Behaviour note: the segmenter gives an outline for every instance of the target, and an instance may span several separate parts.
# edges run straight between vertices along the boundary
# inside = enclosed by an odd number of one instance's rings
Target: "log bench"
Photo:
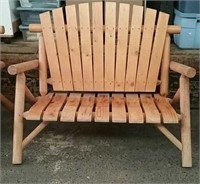
[[[145,12],[141,6],[111,2],[104,3],[100,2],[94,2],[92,3],[82,3],[77,6],[71,5],[61,8],[54,9],[51,13],[47,12],[40,14],[41,24],[29,25],[29,31],[40,33],[39,40],[39,58],[35,60],[13,65],[8,68],[8,72],[12,75],[16,75],[16,87],[13,144],[13,164],[22,164],[22,153],[25,147],[51,122],[80,122],[103,123],[151,124],[157,127],[182,153],[182,167],[192,167],[190,115],[189,78],[194,77],[196,73],[195,69],[170,60],[170,34],[178,34],[180,31],[180,27],[174,25],[168,26],[169,15],[165,13],[147,8]],[[34,97],[26,86],[26,81],[25,72],[34,69],[39,69],[39,83],[40,97]],[[180,74],[180,86],[173,98],[168,98],[169,82],[169,69]],[[27,137],[23,138],[23,119],[30,120],[40,120],[41,122]],[[169,124],[180,124],[181,140],[177,139],[165,126]],[[24,106],[25,96],[34,103],[30,108],[25,110]],[[180,114],[175,108],[178,104],[180,108]],[[52,85],[52,91],[48,91],[48,85]]]

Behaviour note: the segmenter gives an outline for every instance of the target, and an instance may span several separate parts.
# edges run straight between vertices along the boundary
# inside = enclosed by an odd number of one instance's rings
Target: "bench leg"
[[[13,140],[13,154],[12,163],[15,164],[21,164],[22,162],[22,150],[23,132],[23,114],[24,110],[25,92],[25,77],[24,73],[23,73],[16,75],[16,82],[15,101],[15,106],[14,115]]]
[[[182,151],[182,167],[192,167],[192,158],[191,141],[191,131],[190,112],[190,103],[189,84],[189,80],[187,77],[183,76],[181,76],[180,79],[180,108],[182,117],[181,124],[181,133]]]

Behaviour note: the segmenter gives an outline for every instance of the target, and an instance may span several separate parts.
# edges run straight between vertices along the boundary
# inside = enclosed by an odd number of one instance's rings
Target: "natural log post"
[[[175,107],[179,104],[180,104],[180,87],[175,94],[172,100],[172,104],[174,108]]]
[[[31,70],[37,68],[39,64],[38,61],[39,60],[31,60],[33,61],[28,61],[26,62],[13,65],[10,65],[8,68],[8,72],[10,75],[14,75],[25,72],[26,71]]]
[[[30,102],[36,102],[37,100],[35,96],[34,98],[34,96],[31,92],[27,86],[25,86],[25,95],[26,99]]]
[[[190,103],[189,84],[189,78],[183,75],[181,75],[180,80],[180,109],[182,118],[181,123],[181,131],[182,149],[182,166],[185,167],[192,167],[192,162],[191,143],[191,131],[190,112]]]
[[[170,35],[168,34],[167,33],[164,47],[162,62],[161,65],[161,80],[160,93],[162,96],[166,96],[168,95],[169,81],[169,70],[170,54]]]
[[[176,25],[169,25],[167,29],[167,33],[172,34],[176,34],[180,33],[181,29],[180,26]],[[29,31],[32,32],[42,32],[42,28],[41,24],[29,24]],[[65,29],[66,31],[68,30],[67,25],[65,25]],[[53,31],[55,31],[54,24],[53,26]],[[103,28],[103,31],[105,31],[105,25]],[[118,31],[118,30],[117,26],[115,30]],[[129,33],[131,29],[131,28],[130,26],[129,29]],[[142,32],[144,28],[142,26]],[[78,31],[80,31],[80,28],[78,28]],[[91,29],[90,29],[91,31],[93,30]]]
[[[47,59],[45,47],[42,33],[40,33],[39,40],[39,89],[41,96],[42,96],[46,95],[48,91],[47,80]]]
[[[23,131],[23,114],[24,110],[25,92],[25,77],[24,73],[21,73],[16,76],[16,82],[15,101],[15,106],[14,119],[14,123],[13,142],[13,161],[12,159],[13,164],[21,164],[22,162],[22,149]]]

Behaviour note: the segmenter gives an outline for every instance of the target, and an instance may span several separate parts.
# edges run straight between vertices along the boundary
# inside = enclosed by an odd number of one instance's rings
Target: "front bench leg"
[[[23,132],[23,116],[25,100],[25,79],[26,81],[25,74],[23,73],[18,73],[16,77],[15,102],[14,120],[13,135],[13,154],[12,163],[15,164],[21,164],[22,162],[22,150]]]
[[[181,121],[181,133],[182,151],[182,167],[192,167],[192,159],[191,140],[191,129],[190,110],[190,102],[189,83],[189,78],[183,75],[181,75],[180,80],[180,109],[182,118]]]

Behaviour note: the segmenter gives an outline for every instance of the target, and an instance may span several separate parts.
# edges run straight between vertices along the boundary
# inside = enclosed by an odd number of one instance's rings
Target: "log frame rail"
[[[88,36],[81,38],[81,43],[86,44],[83,48],[81,44],[82,53],[81,54],[79,44],[73,44],[71,38],[78,40],[78,36],[77,25],[74,6],[66,7],[67,17],[70,27],[67,31],[68,37],[64,36],[65,40],[68,44],[66,57],[69,57],[68,63],[60,63],[60,65],[71,68],[70,78],[63,82],[64,73],[59,73],[59,68],[56,62],[63,61],[63,49],[55,46],[63,41],[60,36],[66,35],[66,31],[64,23],[57,22],[55,18],[63,19],[60,9],[54,10],[53,15],[57,26],[54,28],[49,21],[50,17],[48,13],[41,14],[41,25],[30,26],[30,30],[40,32],[39,43],[39,60],[35,60],[10,66],[7,71],[12,75],[16,75],[15,112],[14,119],[13,154],[13,164],[22,164],[22,153],[25,147],[52,121],[59,121],[63,122],[76,121],[80,122],[85,121],[90,122],[94,121],[99,122],[112,122],[117,123],[121,122],[138,123],[151,123],[173,143],[182,152],[182,167],[192,167],[191,136],[189,85],[189,79],[195,76],[196,72],[193,68],[172,61],[170,62],[170,34],[176,33],[180,32],[180,28],[176,26],[161,28],[168,18],[165,14],[160,14],[161,18],[158,23],[155,35],[160,38],[151,43],[146,39],[153,36],[152,26],[156,15],[154,10],[148,10],[147,14],[152,15],[147,18],[144,28],[141,25],[142,19],[138,18],[138,22],[132,22],[132,25],[136,25],[138,29],[134,29],[123,26],[119,28],[113,27],[115,23],[114,19],[105,14],[105,18],[109,25],[106,29],[99,27],[98,30],[88,27],[89,21],[88,14],[83,14],[88,11],[88,5],[82,4],[78,8],[86,18],[81,19],[82,25],[80,32]],[[150,55],[145,52],[140,52],[141,58],[138,56],[140,39],[130,47],[136,50],[134,53],[130,52],[128,59],[135,59],[142,62],[144,57],[149,63],[139,63],[138,68],[144,69],[143,65],[150,66],[155,72],[146,73],[146,77],[152,77],[153,81],[150,85],[145,85],[135,77],[135,81],[127,81],[133,75],[127,76],[124,70],[126,63],[122,63],[121,55],[125,56],[126,51],[117,42],[117,49],[120,53],[116,58],[117,71],[116,75],[119,80],[114,84],[118,87],[113,89],[113,84],[114,70],[105,64],[108,75],[108,84],[109,91],[103,90],[95,91],[90,81],[82,81],[82,77],[90,79],[91,71],[88,72],[89,67],[84,69],[76,67],[74,68],[68,65],[70,61],[87,63],[92,61],[90,44],[93,38],[99,45],[93,44],[94,52],[99,49],[99,63],[103,54],[103,45],[101,40],[105,31],[105,44],[111,48],[105,55],[108,59],[113,61],[115,40],[113,36],[118,35],[122,44],[126,45],[126,39],[120,30],[125,30],[130,33],[130,39],[133,38],[132,32],[138,34],[143,29],[141,48],[148,44],[148,49],[152,47],[152,56],[156,62],[160,67],[161,74],[158,80],[159,67],[155,69],[155,64],[150,62]],[[37,68],[39,71],[39,83],[40,97],[35,98],[26,86],[25,82],[26,78],[24,72]],[[172,99],[168,99],[169,77],[169,69],[180,74],[179,84],[179,88]],[[30,120],[43,120],[27,137],[23,138],[23,118]],[[175,122],[180,123],[181,135],[181,140],[177,139],[164,125]],[[36,102],[28,111],[24,112],[24,105],[25,95],[32,102]],[[127,16],[122,12],[128,9],[127,5],[122,5],[119,10],[121,13],[119,17],[121,24]],[[116,17],[115,7],[115,3],[107,3],[107,11],[113,11],[112,16]],[[54,93],[48,93],[47,83],[53,85]],[[102,22],[100,14],[97,13],[92,21],[97,21]],[[177,114],[172,106],[180,105],[180,114]],[[95,10],[102,11],[98,3],[94,3]],[[133,91],[133,86],[137,81],[139,90]],[[159,82],[159,94],[153,93]],[[47,69],[49,68],[51,75],[50,79],[47,76]],[[90,36],[91,31],[95,31],[94,38]],[[89,90],[79,90],[84,88],[84,82]],[[60,50],[57,53],[50,45]],[[75,91],[77,92],[67,94],[66,91]],[[163,37],[162,31],[166,31],[166,36]],[[134,109],[137,115],[130,113]],[[166,115],[165,110],[168,109],[170,113]],[[109,109],[110,103],[112,107],[112,113]],[[159,48],[162,55],[157,54]],[[166,39],[161,43],[157,40]],[[66,93],[58,93],[59,90]],[[76,93],[81,91],[83,95]],[[58,39],[56,43],[54,36]],[[127,85],[127,90],[125,90],[125,85]],[[133,94],[124,92],[134,92]],[[142,9],[138,8],[138,12]],[[80,75],[81,69],[83,73]],[[38,106],[42,103],[42,107]],[[51,37],[46,36],[51,34]],[[73,81],[74,77],[77,80]],[[161,64],[159,58],[161,57]],[[78,90],[74,89],[76,86]]]

